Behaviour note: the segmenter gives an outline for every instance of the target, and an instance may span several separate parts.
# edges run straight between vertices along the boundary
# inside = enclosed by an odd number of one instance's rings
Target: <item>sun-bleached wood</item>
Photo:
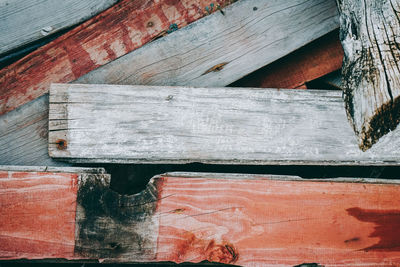
[[[327,0],[313,0],[305,1],[301,0],[279,1],[251,0],[244,0],[233,3],[224,9],[224,14],[217,12],[165,37],[155,41],[91,72],[76,80],[80,83],[171,85],[200,86],[210,87],[215,86],[225,86],[254,71],[278,59],[333,30],[338,27],[338,16],[335,1]]]
[[[340,91],[308,90],[286,90],[251,88],[206,88],[149,86],[53,84],[50,93],[49,130],[49,153],[51,157],[75,162],[130,163],[185,163],[194,162],[228,164],[280,164],[357,165],[400,165],[400,131],[395,131],[383,139],[370,150],[364,153],[358,148],[357,141],[347,120]]]
[[[395,129],[400,121],[400,72],[399,68],[400,50],[399,46],[400,26],[400,20],[399,16],[400,0],[382,0],[378,1],[372,0],[359,1],[351,0],[337,0],[340,13],[341,39],[345,54],[343,66],[344,86],[344,95],[348,117],[358,138],[359,147],[363,150],[367,150],[379,140],[382,136]]]
[[[379,266],[398,265],[400,261],[399,218],[399,180],[348,178],[308,180],[293,176],[286,176],[214,173],[167,173],[153,177],[143,191],[134,195],[122,195],[110,189],[110,176],[106,174],[88,173],[76,169],[76,173],[46,172],[0,171],[0,202],[6,205],[0,214],[0,259],[27,259],[98,260],[102,262],[190,262],[194,263],[205,261],[235,264],[241,266],[293,266],[304,263],[317,263],[323,266]]]
[[[51,159],[48,154],[48,94],[45,95],[26,104],[0,117],[0,164],[5,165],[31,165],[64,166],[68,166],[69,164]]]
[[[221,0],[213,1],[214,7],[211,11],[210,0],[188,0],[182,1],[160,0],[121,0],[115,5],[64,34],[55,40],[31,53],[14,63],[0,70],[0,114],[10,111],[48,92],[50,83],[55,82],[65,83],[73,81],[81,76],[130,52],[153,40],[169,33],[211,13],[221,9],[232,2],[232,0]],[[83,3],[88,1],[79,1]]]
[[[22,0],[1,0],[0,5],[0,55],[6,52],[40,39],[46,36],[79,23],[91,17],[115,4],[119,0],[98,0],[94,1],[82,0]]]

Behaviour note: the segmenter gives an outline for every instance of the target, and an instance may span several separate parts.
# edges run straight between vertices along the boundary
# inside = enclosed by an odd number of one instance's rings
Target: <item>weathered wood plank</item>
[[[222,8],[233,0],[220,0],[216,1],[204,0],[188,0],[182,1],[172,0],[122,0],[117,4],[48,44],[42,47],[6,68],[0,70],[0,115],[11,110],[48,92],[50,82],[70,82],[91,71],[109,62],[130,52],[155,39],[184,26],[208,14],[206,6],[211,13],[210,2],[215,4],[213,10],[216,11],[218,3]],[[80,1],[84,3],[89,1]]]
[[[75,221],[77,192],[79,185],[78,181],[84,177],[93,175],[107,177],[105,174],[95,174],[104,171],[99,169],[61,169],[56,172],[52,172],[40,170],[35,171],[36,167],[22,167],[26,170],[18,170],[19,167],[8,167],[0,166],[0,256],[0,260],[23,258],[35,259],[40,258],[73,258],[75,247]]]
[[[339,40],[339,35],[338,31],[334,31],[320,38],[284,57],[256,71],[231,85],[235,87],[250,87],[273,88],[307,88],[306,83],[328,74],[341,68],[343,59],[343,50]]]
[[[0,119],[0,164],[7,165],[33,165],[56,166],[65,166],[69,164],[51,159],[48,154],[48,94],[47,94],[24,105],[19,108],[1,116]]]
[[[225,8],[225,16],[218,12],[199,21],[183,29],[132,52],[79,78],[76,82],[83,83],[125,84],[170,85],[201,86],[209,87],[214,86],[225,86],[254,71],[270,63],[333,30],[337,27],[337,9],[334,1],[318,0],[305,1],[299,0],[284,1],[246,0],[237,2]]]
[[[9,51],[37,40],[84,21],[106,9],[119,1],[117,0],[101,0],[93,1],[71,0],[67,1],[61,0],[26,0],[22,1],[16,0],[5,0],[0,2],[0,54],[4,54]]]
[[[316,90],[309,91],[244,88],[207,88],[105,85],[54,84],[51,89],[49,119],[49,156],[75,162],[154,163],[183,163],[194,162],[232,164],[313,164],[340,165],[344,164],[359,165],[399,165],[400,151],[400,131],[394,131],[368,152],[362,152],[358,147],[356,138],[347,120],[340,91],[330,91]]]
[[[72,202],[76,205],[75,245],[70,240],[57,240],[56,244],[61,244],[69,250],[48,254],[45,247],[32,247],[28,250],[17,242],[0,243],[0,249],[14,252],[7,259],[42,257],[72,259],[96,259],[107,262],[157,262],[161,261],[184,262],[199,262],[205,260],[215,262],[236,264],[242,266],[291,266],[307,262],[314,262],[326,266],[381,266],[396,265],[400,263],[399,216],[399,180],[351,179],[312,180],[308,181],[296,177],[280,176],[194,173],[169,173],[153,177],[145,190],[137,195],[121,195],[109,189],[109,175],[81,175],[38,173],[18,173],[18,175],[0,172],[0,198],[11,194],[20,193],[24,187],[23,197],[38,194],[38,187],[33,186],[40,184],[47,194],[58,192],[56,200],[74,209]],[[19,220],[3,220],[15,213],[15,209],[7,213],[0,213],[0,232],[8,235],[11,241],[17,240],[16,229],[25,230],[34,225],[32,221],[24,221],[16,228],[11,227]],[[28,215],[37,214],[37,208],[30,207],[32,201],[18,202],[21,213],[17,213],[17,219]],[[70,225],[72,217],[58,225],[53,225],[43,232],[33,233],[41,241],[59,227]],[[36,205],[43,205],[41,212],[49,214],[55,209],[45,198],[39,198]],[[71,216],[70,210],[60,210],[62,216]],[[69,198],[62,198],[60,193],[66,191]],[[49,174],[53,179],[45,179]],[[21,183],[22,175],[25,182]]]
[[[395,129],[400,121],[400,71],[399,67],[400,51],[398,38],[400,34],[400,19],[399,15],[400,1],[396,0],[385,0],[379,1],[369,0],[363,1],[337,0],[341,16],[341,39],[345,54],[343,67],[344,85],[344,95],[348,117],[358,138],[359,147],[363,150],[367,150],[379,140],[382,136]]]

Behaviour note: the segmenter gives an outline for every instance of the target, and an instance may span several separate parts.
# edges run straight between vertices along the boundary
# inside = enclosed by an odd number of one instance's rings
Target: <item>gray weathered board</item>
[[[62,166],[68,165],[67,163],[53,160],[49,157],[47,149],[48,131],[48,95],[46,94],[4,115],[0,116],[0,164],[5,165],[39,165]]]
[[[225,86],[254,71],[272,62],[302,46],[337,28],[339,24],[337,8],[334,0],[291,0],[287,1],[267,0],[241,0],[224,8],[224,14],[218,12],[197,21],[184,28],[170,34],[138,49],[83,76],[76,81],[80,83],[120,84],[174,85],[206,87],[219,86]]]
[[[131,163],[184,163],[195,162],[225,164],[267,164],[378,165],[400,165],[400,131],[394,131],[365,153],[358,148],[356,138],[346,117],[344,106],[340,91],[305,90],[287,90],[244,88],[205,88],[107,85],[53,84],[50,90],[49,131],[49,156],[74,162]]]
[[[77,81],[83,83],[128,83],[137,84],[188,85],[199,84],[212,87],[227,85],[260,67],[290,52],[339,26],[338,16],[334,0],[316,0],[302,1],[298,0],[282,1],[254,1],[242,0],[224,8],[225,15],[217,12],[152,42],[133,52],[88,74]],[[0,117],[0,164],[29,165],[66,165],[49,158],[47,151],[47,94],[21,107],[16,111],[11,112]],[[202,75],[214,66],[229,61],[228,64]]]
[[[87,19],[115,4],[119,0],[96,0],[96,1],[82,0],[0,0],[0,54],[4,54],[8,51],[37,40],[54,33],[62,29],[70,27]]]

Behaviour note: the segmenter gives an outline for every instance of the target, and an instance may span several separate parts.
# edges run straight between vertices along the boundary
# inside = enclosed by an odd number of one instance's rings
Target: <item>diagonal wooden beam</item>
[[[102,262],[200,262],[206,260],[212,262],[236,264],[242,266],[290,266],[313,262],[325,266],[386,266],[400,263],[399,218],[399,180],[359,179],[355,178],[323,180],[304,180],[297,177],[264,175],[199,173],[168,173],[151,178],[145,190],[135,195],[122,195],[109,188],[110,176],[101,171],[57,169],[46,170],[12,169],[2,166],[0,173],[0,197],[2,208],[0,216],[0,259],[51,259],[98,260]]]
[[[118,0],[83,1],[77,0],[68,1],[60,0],[46,0],[44,1],[30,0],[24,1],[9,1],[0,3],[0,54],[5,54],[10,51],[53,34],[63,29],[68,28],[84,21],[90,18],[115,4]]]
[[[388,139],[378,144],[368,152],[363,152],[358,148],[357,141],[347,121],[341,92],[329,90],[285,90],[250,88],[196,88],[188,87],[66,84],[53,84],[50,94],[49,127],[49,153],[51,157],[75,162],[130,163],[183,163],[198,162],[216,164],[255,164],[268,165],[272,164],[313,165],[399,165],[400,149],[400,131],[394,131]]]
[[[0,115],[16,108],[48,92],[50,82],[71,82],[83,75],[128,53],[157,38],[161,37],[198,19],[212,12],[216,12],[218,6],[223,7],[234,1],[230,0],[219,0],[215,1],[203,0],[198,1],[190,0],[185,1],[155,0],[122,0],[117,4],[89,20],[48,44],[40,48],[11,65],[0,71]],[[214,8],[209,7],[213,2]]]
[[[307,83],[340,69],[342,65],[343,57],[343,50],[339,38],[339,33],[335,30],[286,56],[264,67],[233,83],[231,86],[238,87],[280,88],[303,89],[307,88]]]
[[[344,87],[344,95],[348,117],[358,138],[359,147],[364,151],[368,149],[373,145],[383,136],[396,128],[400,120],[400,71],[399,67],[400,51],[399,45],[400,25],[399,11],[400,7],[400,0],[384,0],[380,1],[368,0],[364,1],[338,0],[338,5],[341,15],[341,39],[345,54],[343,67]]]

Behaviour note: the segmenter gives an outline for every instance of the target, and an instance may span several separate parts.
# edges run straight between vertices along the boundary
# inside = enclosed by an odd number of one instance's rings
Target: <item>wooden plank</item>
[[[106,9],[119,1],[117,0],[84,1],[76,0],[69,1],[59,0],[26,0],[22,1],[14,0],[7,0],[0,3],[0,54],[4,54],[11,50],[38,40],[46,36],[84,21]]]
[[[361,151],[358,147],[356,138],[347,120],[340,91],[314,90],[309,91],[243,88],[207,88],[105,85],[54,84],[51,89],[49,119],[49,152],[51,157],[76,162],[143,163],[185,163],[194,162],[226,164],[260,164],[377,165],[399,165],[400,151],[400,131],[394,131],[368,152]]]
[[[285,176],[190,173],[168,173],[152,178],[144,191],[135,195],[121,195],[109,189],[109,179],[108,175],[60,176],[45,180],[47,173],[11,175],[3,171],[0,180],[0,198],[9,195],[14,187],[12,194],[17,194],[24,188],[23,197],[37,193],[39,187],[31,186],[39,184],[48,193],[74,189],[72,193],[68,192],[70,199],[58,197],[57,201],[71,204],[72,196],[76,197],[75,238],[75,245],[70,241],[56,241],[69,249],[48,255],[45,247],[31,247],[27,250],[16,242],[0,243],[0,248],[13,252],[8,259],[45,255],[50,258],[79,259],[97,259],[103,262],[200,262],[206,260],[213,262],[236,264],[242,266],[292,266],[311,261],[325,266],[387,266],[400,264],[399,211],[399,180],[352,179],[310,180]],[[31,201],[19,202],[21,213],[15,214],[15,209],[7,213],[0,213],[2,237],[8,228],[10,241],[17,240],[16,229],[27,229],[35,223],[25,220],[16,228],[9,228],[13,220],[3,220],[4,216],[14,215],[14,222],[38,210],[30,207]],[[55,207],[41,197],[36,205],[43,205],[41,212],[50,213]],[[53,225],[42,234],[47,234],[71,222],[70,218],[59,225]],[[62,210],[63,216],[70,216],[70,211]],[[22,175],[24,181],[33,183],[20,183]],[[53,186],[57,182],[62,185]]]
[[[284,1],[246,0],[237,2],[225,8],[225,16],[218,12],[199,21],[186,28],[169,35],[103,66],[79,78],[76,82],[83,83],[114,84],[178,85],[208,87],[217,86],[225,86],[254,71],[282,57],[329,32],[337,28],[337,9],[334,1],[318,0],[307,1],[297,0]]]
[[[213,11],[217,10],[217,5],[223,7],[234,0],[219,0],[215,1],[203,0],[188,0],[182,1],[172,0],[122,0],[117,4],[48,44],[42,47],[6,68],[0,70],[0,115],[11,110],[48,92],[50,82],[70,82],[91,71],[111,61],[128,53],[157,38],[167,34],[177,28],[181,28],[211,12],[210,3],[214,3]],[[81,5],[90,1],[80,1]]]
[[[26,104],[19,108],[1,116],[0,119],[0,165],[33,165],[56,166],[67,166],[68,164],[51,159],[48,154],[48,94]]]
[[[337,1],[341,16],[341,37],[345,55],[343,68],[344,84],[344,96],[348,118],[358,138],[359,147],[363,150],[367,150],[379,140],[382,136],[395,129],[400,122],[400,71],[398,62],[400,57],[400,48],[398,44],[398,37],[400,33],[400,18],[398,13],[400,8],[400,1],[385,0],[381,1],[368,0],[363,2],[348,0]]]
[[[235,82],[230,86],[239,87],[250,87],[273,88],[307,88],[306,83],[328,74],[341,68],[343,59],[343,50],[340,43],[338,31],[334,31],[326,35],[282,58],[266,66]]]
[[[105,170],[93,169],[61,169],[56,172],[42,171],[43,170],[33,171],[18,170],[18,167],[7,167],[1,166],[0,175],[0,259],[4,260],[20,258],[34,259],[39,258],[70,258],[74,256],[75,242],[75,221],[77,192],[80,180],[85,176],[95,175],[108,176],[104,174],[94,174]],[[37,169],[34,167],[25,167],[21,169]]]

